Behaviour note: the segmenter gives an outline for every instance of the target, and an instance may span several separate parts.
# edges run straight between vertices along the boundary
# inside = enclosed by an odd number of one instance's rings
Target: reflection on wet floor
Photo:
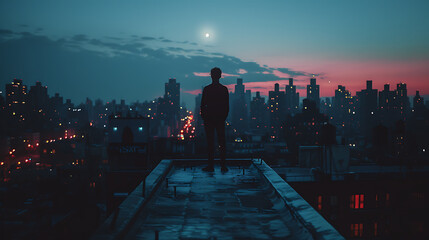
[[[243,168],[233,166],[228,173],[221,173],[220,168],[216,167],[214,173],[203,172],[201,167],[186,168],[177,167],[172,170],[168,177],[168,187],[167,182],[140,214],[128,233],[125,239],[154,239],[157,233],[160,239],[311,239],[310,234],[300,225],[296,223],[282,201],[262,178],[254,166],[246,167],[243,175]]]

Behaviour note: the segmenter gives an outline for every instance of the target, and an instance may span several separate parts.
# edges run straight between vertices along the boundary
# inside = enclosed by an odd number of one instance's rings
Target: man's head
[[[216,67],[215,67],[211,69],[211,76],[212,80],[217,80],[217,81],[221,78],[222,72],[220,68]]]

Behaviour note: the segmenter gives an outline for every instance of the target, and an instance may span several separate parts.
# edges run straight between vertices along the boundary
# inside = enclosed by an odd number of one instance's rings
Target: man
[[[216,129],[220,152],[221,162],[221,171],[226,172],[229,170],[226,166],[226,151],[225,128],[225,121],[228,115],[229,109],[229,95],[227,87],[226,87],[219,83],[222,72],[220,68],[214,67],[211,71],[212,84],[209,85],[204,88],[201,103],[201,115],[204,122],[204,126],[206,134],[208,147],[208,166],[202,169],[205,171],[212,172],[214,171],[214,133]]]

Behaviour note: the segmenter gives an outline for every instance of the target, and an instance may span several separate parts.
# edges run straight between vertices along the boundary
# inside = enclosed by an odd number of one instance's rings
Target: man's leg
[[[229,171],[228,170],[226,166],[226,146],[225,127],[225,122],[221,122],[216,124],[216,131],[217,133],[219,146],[220,154],[220,158],[221,168],[223,172]]]
[[[214,161],[214,132],[215,128],[214,124],[206,122],[204,122],[204,126],[206,135],[207,142],[208,160],[208,166],[202,170],[206,171],[213,171]]]

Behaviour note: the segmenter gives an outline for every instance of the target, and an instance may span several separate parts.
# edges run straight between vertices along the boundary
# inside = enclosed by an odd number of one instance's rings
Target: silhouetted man
[[[228,171],[226,164],[226,151],[225,128],[225,121],[228,115],[229,109],[229,95],[227,87],[226,87],[219,83],[222,72],[220,68],[214,67],[211,71],[212,84],[206,86],[203,90],[201,105],[201,115],[203,120],[207,139],[208,149],[208,166],[202,169],[205,171],[214,172],[214,133],[216,129],[220,152],[221,164],[221,171],[224,172]]]

